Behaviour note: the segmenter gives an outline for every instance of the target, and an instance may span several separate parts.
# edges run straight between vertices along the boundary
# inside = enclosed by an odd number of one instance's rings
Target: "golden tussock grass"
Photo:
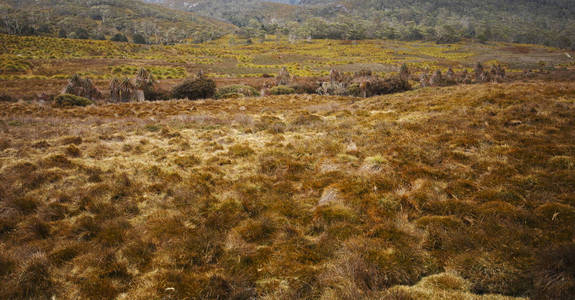
[[[533,81],[414,90],[407,93],[363,99],[333,96],[291,95],[223,100],[177,101],[112,104],[62,109],[31,103],[0,103],[0,207],[0,299],[159,299],[510,299],[517,296],[538,299],[567,299],[575,293],[575,274],[572,266],[575,213],[575,138],[575,84],[566,82]]]

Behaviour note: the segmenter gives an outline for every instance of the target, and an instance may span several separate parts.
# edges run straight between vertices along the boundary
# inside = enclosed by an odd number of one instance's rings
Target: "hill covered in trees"
[[[266,34],[279,34],[288,35],[293,39],[338,39],[349,40],[372,39],[425,40],[441,43],[449,43],[464,39],[542,44],[569,49],[575,49],[575,6],[570,5],[571,0],[549,0],[545,1],[523,0],[484,1],[458,0],[278,0],[271,1],[253,0],[226,1],[222,0],[131,0],[127,1],[109,0],[55,1],[51,0],[31,1],[0,0],[0,32],[21,35],[42,35],[90,39],[134,40],[139,43],[165,43],[178,42],[189,38],[198,41],[215,39],[240,27],[239,33],[252,38],[264,38]]]
[[[66,0],[62,1],[46,0],[41,1],[25,0],[0,0],[0,32],[18,35],[33,35],[54,36],[83,39],[112,39],[118,41],[125,41],[132,40],[137,43],[167,43],[179,41],[188,38],[200,41],[216,38],[224,34],[234,30],[234,26],[227,23],[199,16],[189,12],[175,10],[152,4],[148,4],[133,0],[86,0],[80,1]]]
[[[202,15],[215,17],[249,29],[252,34],[261,35],[263,31],[269,33],[288,33],[295,38],[310,38],[359,39],[381,38],[409,40],[430,40],[440,42],[452,42],[465,38],[472,38],[484,41],[491,40],[512,42],[544,44],[565,48],[575,48],[575,9],[570,0],[553,0],[545,1],[523,0],[489,0],[483,1],[461,0],[297,0],[282,0],[283,5],[257,0],[221,1],[146,0],[150,2],[161,3],[176,8],[192,11]]]

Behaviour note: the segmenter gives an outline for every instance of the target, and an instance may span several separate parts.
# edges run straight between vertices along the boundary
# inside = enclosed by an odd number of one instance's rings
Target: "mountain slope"
[[[12,34],[59,36],[63,37],[100,39],[109,38],[119,33],[132,37],[136,35],[143,36],[147,41],[160,43],[173,42],[188,38],[203,40],[217,37],[234,30],[234,26],[229,24],[183,11],[175,10],[152,4],[147,4],[133,0],[66,0],[62,1],[48,0],[35,1],[31,0],[18,1],[12,0],[0,0],[0,14],[2,18],[0,25],[0,32]]]
[[[484,1],[470,0],[323,0],[279,1],[284,3],[299,4],[289,6],[267,3],[260,0],[239,0],[235,1],[215,0],[146,0],[176,8],[192,11],[205,16],[210,16],[231,22],[239,26],[253,26],[252,19],[259,22],[265,27],[272,23],[283,25],[278,29],[299,37],[352,39],[381,38],[412,40],[432,40],[440,42],[451,42],[464,38],[513,42],[545,44],[565,48],[575,48],[575,7],[570,0],[549,0],[545,1],[523,0],[488,0]],[[287,25],[295,21],[299,26]]]
[[[145,2],[160,4],[172,8],[193,12],[205,16],[216,18],[240,26],[247,26],[250,20],[254,19],[266,24],[274,22],[286,23],[297,19],[299,15],[295,12],[299,9],[294,5],[299,3],[299,0],[277,0],[273,1],[265,0],[237,0],[233,1],[219,0],[141,0]]]

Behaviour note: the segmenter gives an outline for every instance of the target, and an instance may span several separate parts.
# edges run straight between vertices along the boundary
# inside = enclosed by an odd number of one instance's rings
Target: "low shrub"
[[[149,89],[144,89],[144,98],[149,101],[156,101],[169,100],[171,97],[170,92],[165,90],[159,89],[153,89],[147,88]]]
[[[232,85],[223,87],[218,89],[215,95],[215,99],[231,98],[246,97],[251,97],[258,96],[259,92],[254,88],[250,86],[238,84],[239,85]]]
[[[272,95],[285,95],[294,94],[297,92],[292,88],[287,86],[283,86],[282,85],[273,87],[269,90],[269,94]]]
[[[69,94],[64,94],[57,96],[54,100],[54,106],[59,107],[70,107],[79,106],[84,107],[90,105],[94,104],[93,103],[92,101],[86,98]]]
[[[386,79],[374,78],[364,82],[351,84],[348,88],[348,94],[352,96],[365,97],[370,97],[372,96],[389,94],[407,91],[411,89],[411,87],[408,82],[403,81],[398,78],[390,78]]]
[[[299,79],[294,82],[291,83],[289,87],[294,89],[296,93],[301,94],[315,94],[319,86],[318,81],[312,78],[310,79]]]
[[[178,99],[186,99],[193,100],[197,99],[210,98],[214,97],[216,90],[216,84],[213,80],[205,78],[199,78],[194,80],[187,80],[173,88],[172,93],[172,97]]]

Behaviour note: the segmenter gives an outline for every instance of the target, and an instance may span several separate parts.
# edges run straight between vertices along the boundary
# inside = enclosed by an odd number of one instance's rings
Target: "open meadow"
[[[544,46],[470,41],[448,44],[383,40],[302,40],[292,43],[285,37],[268,36],[265,41],[243,39],[232,35],[202,44],[146,45],[100,41],[0,35],[0,299],[440,299],[574,299],[575,283],[575,53]]]
[[[70,77],[75,74],[91,78],[101,90],[107,90],[111,78],[133,77],[142,66],[150,71],[163,87],[168,88],[202,70],[220,86],[239,83],[247,83],[257,88],[261,87],[284,67],[295,77],[308,78],[327,77],[334,66],[341,72],[355,72],[368,69],[379,75],[396,73],[404,62],[414,72],[439,69],[444,72],[449,68],[459,71],[465,69],[471,70],[476,62],[480,61],[487,65],[502,64],[508,68],[510,74],[519,73],[530,69],[535,70],[553,68],[572,68],[575,64],[569,53],[553,48],[542,46],[491,42],[486,44],[467,41],[454,44],[438,44],[427,42],[406,42],[391,40],[346,41],[336,40],[317,40],[290,42],[284,37],[268,36],[265,42],[255,41],[248,45],[248,40],[233,36],[199,44],[153,45],[143,45],[105,41],[63,39],[44,37],[20,37],[0,34],[0,81],[3,86],[3,92],[17,98],[39,99],[42,93],[52,96],[59,94]]]

